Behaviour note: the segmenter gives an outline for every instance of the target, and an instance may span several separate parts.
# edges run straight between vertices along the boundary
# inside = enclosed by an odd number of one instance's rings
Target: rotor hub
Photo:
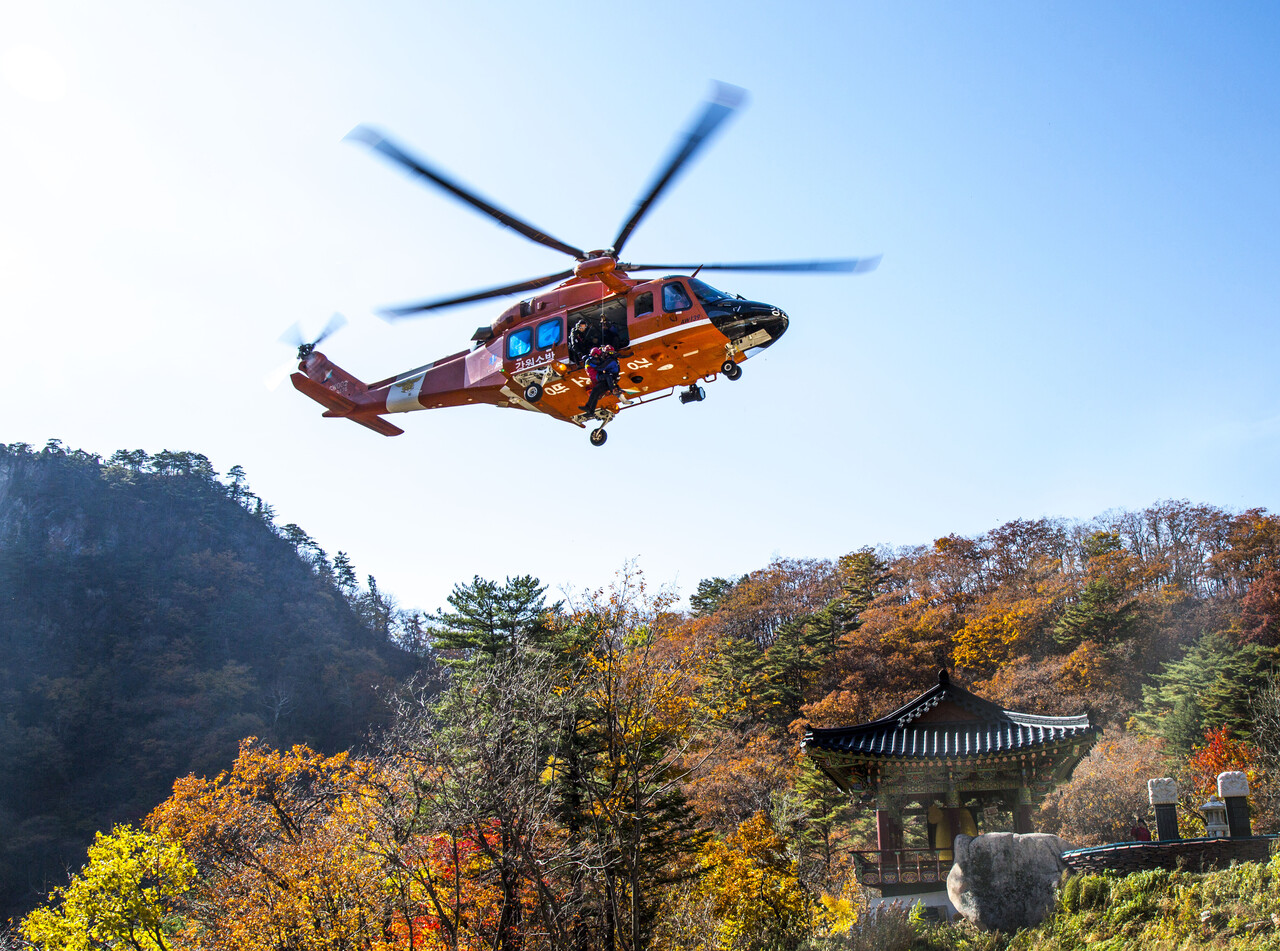
[[[603,251],[594,251],[592,256],[576,264],[574,268],[575,277],[583,278],[597,276],[613,272],[617,266],[617,259]]]

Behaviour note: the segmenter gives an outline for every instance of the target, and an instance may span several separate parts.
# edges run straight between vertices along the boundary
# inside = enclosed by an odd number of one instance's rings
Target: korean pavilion
[[[854,726],[809,730],[804,741],[805,751],[838,788],[876,811],[877,849],[855,853],[859,882],[873,893],[873,904],[886,901],[922,902],[953,915],[945,890],[954,835],[997,831],[1032,832],[1033,809],[1055,786],[1065,781],[1095,741],[1099,732],[1086,714],[1064,717],[1044,716],[1007,710],[952,683],[943,669],[936,685],[888,715]],[[906,830],[914,831],[917,847],[907,848]]]

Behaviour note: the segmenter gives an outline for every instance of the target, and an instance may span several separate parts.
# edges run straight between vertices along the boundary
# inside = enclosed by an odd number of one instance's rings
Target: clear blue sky
[[[1007,3],[158,3],[50,1],[0,11],[0,305],[6,336],[0,442],[61,440],[88,450],[191,448],[223,470],[243,464],[254,488],[333,553],[341,548],[407,605],[436,608],[456,581],[531,572],[556,588],[602,585],[628,559],[687,594],[700,578],[751,570],[778,556],[833,557],[866,544],[910,544],[1039,516],[1077,517],[1179,497],[1234,508],[1280,505],[1280,386],[1276,372],[1280,328],[1280,16],[1273,4]],[[316,329],[336,310],[352,319],[323,349],[367,381],[455,352],[505,305],[494,301],[391,327],[371,315],[374,307],[554,272],[568,262],[422,187],[341,137],[359,122],[373,123],[491,198],[565,240],[590,248],[607,243],[715,78],[747,88],[751,100],[636,232],[626,251],[633,260],[750,260],[885,254],[869,276],[717,276],[720,287],[783,306],[793,317],[787,337],[696,406],[669,401],[621,416],[603,450],[590,447],[582,431],[527,414],[479,408],[401,416],[408,434],[391,440],[332,419],[288,386],[267,392],[262,379],[289,354],[274,338],[295,320]]]

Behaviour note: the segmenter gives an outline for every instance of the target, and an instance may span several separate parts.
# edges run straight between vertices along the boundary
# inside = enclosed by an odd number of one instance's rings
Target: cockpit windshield
[[[700,302],[705,306],[722,301],[735,299],[733,295],[719,290],[695,278],[689,278],[688,283]]]

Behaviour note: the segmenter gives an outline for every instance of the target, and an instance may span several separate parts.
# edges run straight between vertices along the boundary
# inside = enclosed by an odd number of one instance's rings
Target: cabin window
[[[664,311],[669,313],[685,311],[692,307],[692,302],[683,285],[674,282],[663,286],[663,305]]]
[[[561,322],[558,318],[540,323],[537,328],[537,346],[539,350],[550,348],[560,343],[562,336],[562,327]]]
[[[639,317],[653,313],[653,292],[645,292],[636,296],[634,310],[634,316]]]
[[[513,359],[524,356],[531,352],[533,328],[525,328],[508,334],[507,341],[507,359]]]

